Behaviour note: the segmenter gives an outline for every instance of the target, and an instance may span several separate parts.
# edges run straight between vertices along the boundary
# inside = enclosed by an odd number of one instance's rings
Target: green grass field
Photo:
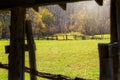
[[[36,41],[37,51],[36,49],[37,61],[37,70],[41,71],[42,72],[46,72],[58,74],[61,74],[72,77],[80,77],[88,79],[97,80],[99,79],[99,59],[97,44],[100,43],[107,43],[110,41],[108,40],[67,40],[69,41],[63,40],[57,40],[59,41],[53,40],[54,41],[50,40],[48,41],[46,40],[36,40],[35,43]],[[8,63],[8,54],[5,54],[4,46],[9,44],[9,42],[4,40],[1,40],[0,43],[0,62],[4,63]],[[7,70],[0,69],[0,80],[7,80],[8,74],[7,75]],[[25,55],[26,57],[25,62],[26,60],[26,66],[30,66],[29,65],[28,53],[26,51]],[[29,78],[29,74],[26,74],[25,76],[25,80],[30,80]],[[47,79],[38,78],[38,80],[45,80]]]

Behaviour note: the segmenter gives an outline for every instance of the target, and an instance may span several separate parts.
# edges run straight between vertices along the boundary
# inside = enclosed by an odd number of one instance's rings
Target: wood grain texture
[[[25,9],[21,7],[18,7],[11,9],[11,20],[10,35],[11,33],[10,38],[10,47],[9,62],[9,73],[8,77],[9,79],[7,80],[24,80],[24,48],[25,40],[24,42],[25,38],[24,40],[25,34],[25,26],[24,28],[25,24]]]
[[[32,30],[32,24],[30,20],[27,20],[26,23],[26,32],[27,42],[29,50],[29,61],[31,70],[30,71],[30,80],[37,80],[37,78],[34,74],[33,76],[32,72],[33,74],[36,69],[36,56],[35,52],[36,48],[33,37]]]

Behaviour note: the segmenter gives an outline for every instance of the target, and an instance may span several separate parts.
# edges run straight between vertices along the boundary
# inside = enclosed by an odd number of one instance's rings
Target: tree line
[[[109,0],[105,0],[104,3],[104,5],[102,7],[98,6],[95,2],[91,1],[92,2],[83,2],[71,3],[67,4],[67,10],[62,10],[58,5],[54,5],[46,6],[39,7],[39,11],[37,13],[34,9],[30,8],[26,9],[26,19],[30,19],[32,22],[32,28],[34,36],[40,37],[41,36],[46,36],[53,35],[58,33],[62,33],[66,34],[72,32],[79,32],[80,34],[87,35],[104,34],[109,33],[110,19],[110,12],[109,10],[110,6],[110,2]],[[10,34],[9,32],[10,20],[10,11],[8,10],[3,10],[5,11],[0,11],[0,38],[9,38]]]

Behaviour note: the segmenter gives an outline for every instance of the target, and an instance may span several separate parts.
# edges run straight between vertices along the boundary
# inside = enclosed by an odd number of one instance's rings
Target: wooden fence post
[[[116,14],[116,9],[115,0],[111,0],[111,4],[110,13],[110,18],[111,22],[110,26],[111,24],[110,29],[110,33],[111,39],[110,37],[111,43],[113,43],[118,41],[117,27],[117,23]]]
[[[34,72],[35,74],[36,66],[36,57],[35,52],[36,48],[33,37],[32,30],[32,25],[30,20],[27,20],[26,23],[26,32],[27,42],[29,50],[29,60],[31,71],[30,72],[30,76],[31,80],[37,80],[37,79],[36,75],[33,75]]]
[[[58,36],[56,34],[55,38],[56,36],[56,40],[58,40]]]
[[[9,62],[9,73],[8,77],[9,79],[7,80],[24,80],[24,44],[25,30],[24,32],[25,28],[24,30],[25,26],[24,28],[25,24],[25,8],[19,7],[15,7],[17,8],[12,8],[11,11],[11,19],[10,34],[10,47]]]
[[[98,46],[99,50],[99,54],[100,64],[100,80],[113,80],[113,64],[111,50],[111,46],[113,45],[107,44],[99,44]]]
[[[73,35],[75,40],[77,40],[77,35]]]
[[[66,40],[68,40],[68,35],[66,33],[65,37],[66,35]]]
[[[120,43],[120,1],[118,0],[111,0],[111,17],[110,15],[111,21],[111,30],[110,28],[111,32],[110,30],[111,36],[111,43],[117,42]],[[114,72],[113,70],[114,74],[113,73],[114,77],[113,80],[119,80],[120,78],[120,70],[119,72],[120,68],[120,55],[119,57],[120,53],[120,47],[119,49],[120,46],[117,47],[119,48],[114,49],[116,48],[112,49],[113,59],[113,68]]]
[[[117,23],[117,28],[118,40],[118,44],[119,42],[120,44],[120,5],[120,0],[115,0],[116,2],[116,11],[117,15],[116,13]],[[117,80],[120,80],[120,45],[119,44],[118,51],[118,56],[117,54],[118,59],[117,63],[118,61],[118,69]]]

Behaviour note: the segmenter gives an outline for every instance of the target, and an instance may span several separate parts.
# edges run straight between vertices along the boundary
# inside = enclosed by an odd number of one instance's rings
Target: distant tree
[[[53,14],[47,9],[46,8],[40,7],[39,10],[39,12],[37,12],[33,9],[32,8],[28,9],[27,10],[26,19],[28,19],[32,20],[33,31],[34,35],[37,35],[38,36],[38,40],[40,36],[48,34],[54,32],[54,28],[52,27],[54,27],[54,23],[55,19]]]
[[[2,22],[0,20],[0,38],[1,40],[2,30]]]
[[[39,39],[41,33],[41,29],[44,29],[45,27],[45,25],[42,20],[42,15],[41,15],[33,9],[32,8],[28,8],[30,9],[27,9],[26,19],[33,21],[32,22],[32,26],[34,37],[36,35],[38,38]]]
[[[67,9],[66,11],[61,9],[58,5],[44,6],[43,6],[39,8],[39,12],[37,12],[33,9],[31,8],[27,9],[26,19],[30,19],[32,22],[32,27],[34,35],[38,36],[38,38],[42,35],[50,35],[56,33],[62,33],[77,32],[88,35],[101,34],[109,33],[110,25],[110,20],[109,15],[110,15],[109,11],[110,5],[110,0],[105,0],[104,3],[105,4],[101,7],[99,7],[96,3],[90,2],[85,2],[71,3],[67,4]],[[2,28],[0,25],[0,30],[1,36],[2,38],[6,38],[9,34],[10,18],[10,14],[9,10],[4,10],[0,11],[0,21],[2,24]]]
[[[44,33],[51,34],[54,32],[55,22],[55,17],[54,16],[48,9],[44,8],[40,7],[42,8],[39,8],[39,14],[42,15],[42,20],[45,25],[45,29],[42,30]]]
[[[8,38],[10,34],[9,30],[10,22],[10,11],[6,10],[2,11],[0,11],[0,22],[2,23],[1,27],[2,25],[2,31],[1,38]]]

